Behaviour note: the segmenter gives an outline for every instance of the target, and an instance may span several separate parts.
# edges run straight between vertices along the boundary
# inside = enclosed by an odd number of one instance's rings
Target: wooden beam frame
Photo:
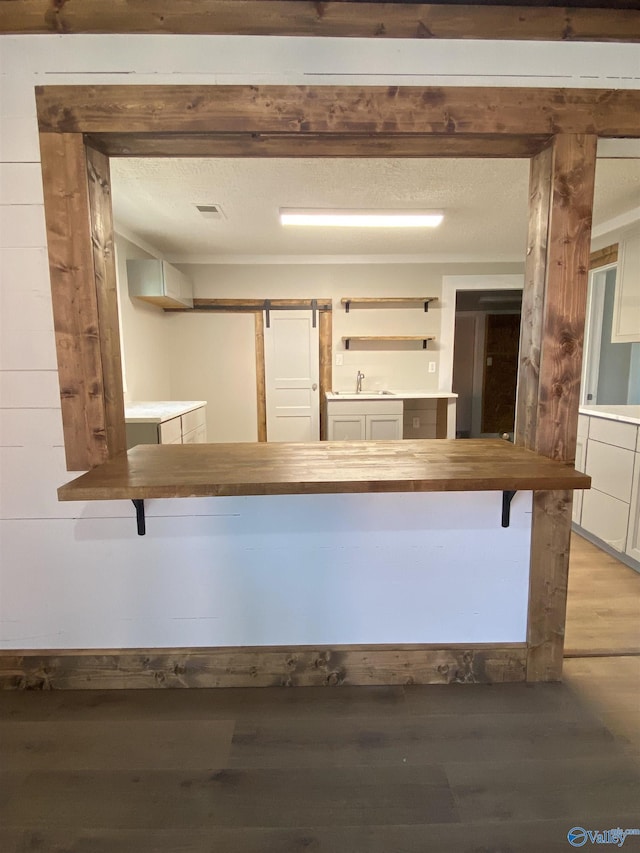
[[[224,154],[231,155],[237,142],[245,156],[259,156],[260,147],[250,140],[266,139],[274,155],[298,157],[307,140],[315,156],[377,156],[397,150],[425,156],[532,156],[529,245],[523,309],[523,333],[517,411],[517,441],[538,452],[573,465],[577,417],[596,142],[598,136],[640,137],[640,91],[461,88],[188,86],[90,86],[38,88],[37,92],[52,289],[68,468],[75,470],[90,468],[122,449],[115,418],[122,392],[119,368],[120,355],[113,313],[113,284],[107,156],[121,154],[123,133],[128,156],[156,155],[160,144],[165,157],[183,153],[194,138],[193,153],[200,153],[205,133],[220,141],[229,133]],[[537,491],[534,498],[527,674],[529,680],[554,680],[560,677],[571,495]],[[330,358],[323,357],[324,382],[330,382]]]
[[[495,0],[491,3],[451,4],[446,0],[430,3],[355,2],[351,0],[317,3],[310,0],[182,0],[178,3],[167,0],[82,0],[78,2],[61,2],[57,0],[15,0],[0,3],[0,33],[49,33],[62,34],[85,33],[132,33],[258,35],[432,39],[504,39],[562,41],[640,41],[640,14],[629,0],[610,0],[607,8],[595,8],[570,2],[558,7],[530,0]]]
[[[115,689],[301,686],[453,684],[520,682],[525,680],[526,650],[525,644],[489,644],[452,645],[442,648],[431,645],[371,645],[244,647],[110,650],[10,651],[0,652],[0,689]]]

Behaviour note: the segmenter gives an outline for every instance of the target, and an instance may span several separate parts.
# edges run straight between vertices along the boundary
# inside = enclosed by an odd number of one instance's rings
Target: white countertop
[[[327,400],[335,401],[344,400],[379,400],[390,399],[454,399],[458,397],[457,393],[438,391],[410,391],[394,390],[389,393],[385,393],[374,391],[365,391],[358,393],[348,391],[330,392],[326,392],[326,396]]]
[[[133,402],[125,404],[125,423],[161,423],[207,405],[206,401],[144,401],[142,402]]]
[[[640,425],[640,405],[589,405],[578,408],[580,414]]]

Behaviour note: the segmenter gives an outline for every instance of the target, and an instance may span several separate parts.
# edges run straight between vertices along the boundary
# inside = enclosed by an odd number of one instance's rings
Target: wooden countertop
[[[252,443],[165,445],[139,445],[97,467],[60,488],[57,493],[60,500],[93,500],[293,494],[435,491],[583,489],[590,487],[590,477],[562,463],[553,461],[502,440],[434,440],[404,441],[342,441],[289,444],[285,443]]]

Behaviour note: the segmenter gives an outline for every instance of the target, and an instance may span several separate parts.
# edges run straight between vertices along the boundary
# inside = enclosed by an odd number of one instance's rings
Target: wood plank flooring
[[[291,853],[298,851],[341,853],[549,853],[570,850],[566,832],[576,824],[591,829],[640,827],[640,656],[622,656],[573,658],[565,662],[565,683],[431,686],[125,691],[17,691],[0,693],[0,851],[7,853]],[[575,645],[585,640],[602,649],[614,644],[627,648],[635,639],[634,611],[617,605],[638,595],[639,586],[624,566],[579,541],[575,545],[568,634]],[[592,634],[585,635],[589,605],[599,610]],[[588,562],[592,567],[600,592],[589,591]],[[640,850],[640,836],[626,839],[624,850]],[[620,633],[607,637],[609,621]],[[619,602],[609,607],[604,593]]]
[[[565,639],[565,657],[600,656],[627,654],[640,655],[640,574],[604,552],[574,532],[571,541],[571,553],[568,585],[567,616]]]

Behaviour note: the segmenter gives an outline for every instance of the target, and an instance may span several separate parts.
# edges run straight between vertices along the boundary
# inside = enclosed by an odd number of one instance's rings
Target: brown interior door
[[[483,433],[510,433],[514,430],[520,323],[520,314],[487,314],[486,321],[484,369],[482,409],[482,424],[481,428]]]

